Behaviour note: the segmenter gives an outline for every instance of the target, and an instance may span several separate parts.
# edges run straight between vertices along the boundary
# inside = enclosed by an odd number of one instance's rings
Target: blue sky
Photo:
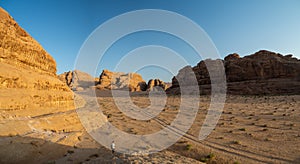
[[[12,15],[16,21],[40,43],[55,59],[57,63],[58,74],[73,69],[76,57],[81,46],[90,34],[100,25],[106,21],[116,16],[133,10],[150,9],[160,9],[172,11],[182,15],[192,20],[204,29],[216,46],[221,56],[222,57],[235,52],[243,56],[251,54],[259,50],[264,49],[284,54],[292,54],[300,59],[300,0],[225,0],[227,1],[219,0],[203,1],[199,0],[183,1],[157,0],[150,1],[134,0],[109,0],[105,1],[87,0],[29,0],[25,1],[9,0],[1,0],[0,5]],[[144,31],[131,34],[119,40],[106,52],[98,66],[97,74],[100,74],[103,68],[113,70],[122,57],[132,50],[142,46],[151,45],[159,45],[167,47],[177,52],[193,67],[202,59],[191,47],[176,37],[162,33],[150,31]],[[167,70],[156,67],[146,67],[138,71],[146,81],[151,78],[159,78],[165,81],[170,81],[173,75]],[[160,60],[167,60],[162,53]]]

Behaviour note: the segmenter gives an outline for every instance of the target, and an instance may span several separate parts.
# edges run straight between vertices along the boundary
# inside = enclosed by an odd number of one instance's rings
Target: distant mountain
[[[157,88],[155,87],[159,87],[164,90],[168,89],[167,88],[167,85],[162,80],[158,79],[150,79],[147,84],[147,90],[149,91],[154,90]]]
[[[122,90],[127,89],[132,92],[145,91],[150,91],[157,87],[161,87],[164,91],[165,90],[171,85],[170,83],[166,83],[162,81],[159,79],[150,79],[147,84],[146,82],[145,82],[140,74],[134,73],[113,72],[108,70],[103,70],[98,79],[93,77],[87,73],[77,70],[73,70],[75,71],[70,71],[62,73],[63,74],[58,75],[58,78],[67,85],[74,91],[78,91],[93,87],[100,90]]]
[[[137,91],[144,91],[147,89],[147,85],[140,74],[134,73],[128,73],[116,72],[112,72],[108,70],[103,70],[99,78],[99,83],[97,86],[98,89],[103,90],[123,89],[127,89],[132,92]]]
[[[77,70],[72,71],[65,72],[62,74],[58,75],[58,78],[71,88],[72,90],[77,91],[81,90],[94,86],[98,83],[98,80],[87,73]]]
[[[274,94],[300,94],[300,60],[290,55],[285,55],[264,50],[262,50],[251,55],[247,56],[241,58],[238,54],[230,54],[223,60],[212,60],[208,59],[200,62],[194,67],[192,69],[196,76],[201,94],[210,94],[211,88],[211,83],[209,73],[204,62],[208,62],[211,64],[218,62],[223,62],[225,69],[227,85],[227,94],[253,95]],[[180,94],[180,87],[177,79],[184,79],[188,82],[190,75],[184,71],[192,68],[188,66],[179,71],[179,73],[172,80],[172,86],[166,91],[171,94]]]

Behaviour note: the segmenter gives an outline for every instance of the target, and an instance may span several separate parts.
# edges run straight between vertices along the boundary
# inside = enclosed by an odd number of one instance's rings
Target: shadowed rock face
[[[200,61],[195,67],[192,67],[196,77],[202,94],[210,94],[211,87],[210,86],[211,83],[209,73],[207,70],[205,62],[212,65],[212,69],[214,69],[213,64],[219,62],[223,62],[225,69],[227,85],[227,93],[232,94],[300,94],[300,60],[289,55],[284,56],[280,54],[264,50],[262,50],[254,54],[241,58],[237,53],[226,56],[224,60],[216,59],[218,60],[212,60],[208,59],[204,61]],[[177,76],[172,79],[172,87],[166,91],[169,93],[179,93],[179,85],[177,79],[183,79],[188,82],[191,75],[185,73],[189,66],[180,70]]]
[[[52,108],[69,109],[74,108],[73,101],[73,95],[69,88],[56,77],[56,64],[53,58],[43,49],[41,45],[30,36],[27,32],[23,30],[7,12],[0,8],[0,84],[0,95],[1,99],[0,106],[1,111],[21,110],[32,109],[40,109],[36,111],[43,111],[43,109]]]
[[[144,91],[147,89],[147,85],[146,83],[140,75],[136,73],[129,73],[127,74],[119,72],[112,72],[104,69],[100,76],[99,80],[99,84],[97,86],[98,89],[102,90],[109,89],[107,90],[122,89],[130,89],[128,90],[132,92],[137,91]]]
[[[225,58],[225,64],[227,79],[228,82],[234,82],[250,80],[262,80],[278,78],[291,78],[291,79],[299,77],[300,63],[298,59],[290,57],[291,55],[284,56],[273,52],[263,50],[249,56],[245,56],[244,58],[227,58],[231,56],[230,55]]]

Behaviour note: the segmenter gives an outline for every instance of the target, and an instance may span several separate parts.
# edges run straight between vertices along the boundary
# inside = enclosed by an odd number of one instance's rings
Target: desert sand
[[[9,134],[1,136],[0,144],[0,148],[1,163],[27,163],[32,162],[39,163],[43,162],[58,163],[91,163],[95,162],[104,163],[192,163],[200,162],[215,163],[296,163],[300,162],[299,156],[300,144],[299,124],[300,116],[299,110],[300,104],[300,95],[282,96],[232,96],[228,95],[223,113],[214,131],[209,135],[207,139],[200,141],[198,139],[199,132],[206,114],[210,99],[208,96],[200,96],[200,107],[196,118],[191,128],[176,144],[161,152],[144,156],[133,156],[122,154],[113,157],[109,149],[102,146],[94,140],[91,137],[82,127],[80,123],[69,125],[69,126],[60,121],[67,112],[39,116],[39,117],[11,119],[1,120],[1,130],[8,129],[11,122],[18,130],[18,134]],[[107,117],[107,120],[124,132],[135,134],[149,134],[158,131],[172,122],[178,112],[180,101],[180,96],[168,96],[167,105],[161,113],[150,121],[141,121],[133,119],[125,115],[115,106],[113,98],[108,91],[98,91],[98,100],[100,108]],[[132,101],[138,106],[143,107],[148,106],[150,102],[146,94],[132,94]],[[66,111],[76,119],[77,115],[75,111]],[[29,132],[22,125],[27,124],[33,127]],[[46,130],[54,127],[64,127],[64,130]],[[52,124],[42,124],[47,121]],[[71,120],[70,116],[66,118]]]

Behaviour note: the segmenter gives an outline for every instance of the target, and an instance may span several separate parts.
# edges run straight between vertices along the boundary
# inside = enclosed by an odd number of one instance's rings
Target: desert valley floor
[[[17,127],[22,129],[22,124],[27,123],[37,126],[28,133],[7,134],[9,136],[2,136],[0,140],[0,162],[28,162],[71,163],[169,163],[175,162],[178,163],[194,163],[198,162],[215,163],[300,163],[300,110],[300,95],[280,96],[239,96],[227,95],[225,107],[220,119],[215,129],[205,140],[201,141],[197,139],[210,102],[210,97],[206,96],[200,96],[200,106],[194,123],[188,132],[176,143],[168,149],[158,153],[141,156],[131,156],[122,154],[112,157],[110,150],[102,146],[92,139],[79,123],[73,124],[71,130],[52,130],[40,130],[36,127],[43,127],[43,121],[49,121],[59,125],[60,121],[66,114],[75,116],[66,119],[76,119],[77,113],[73,110],[47,115],[20,119],[21,117],[6,119],[1,120],[2,125],[9,125],[8,121],[21,124]],[[178,111],[180,103],[180,96],[169,96],[165,107],[159,115],[149,121],[141,121],[130,118],[126,116],[116,107],[113,97],[107,91],[100,91],[97,98],[99,104],[101,109],[111,123],[124,132],[135,134],[149,134],[158,131],[170,123],[175,117]],[[130,96],[135,105],[142,107],[146,107],[150,102],[146,93],[142,94],[137,92]],[[5,117],[2,112],[2,117]]]

